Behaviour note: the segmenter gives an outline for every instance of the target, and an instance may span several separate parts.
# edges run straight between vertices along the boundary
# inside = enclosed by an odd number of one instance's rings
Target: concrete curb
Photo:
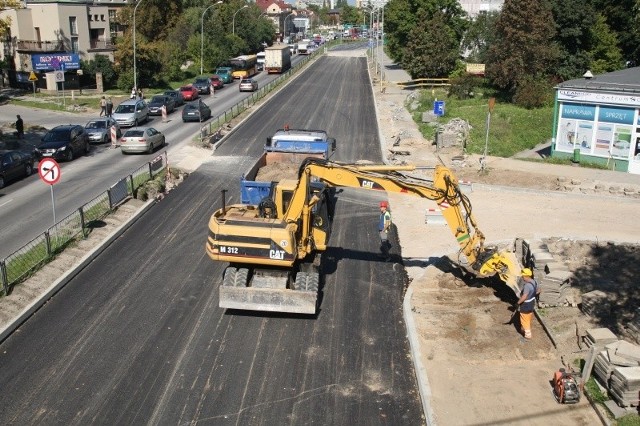
[[[0,343],[12,334],[15,330],[73,278],[101,253],[116,239],[121,235],[140,217],[145,213],[156,203],[155,199],[148,201],[140,208],[128,219],[103,240],[100,244],[85,255],[70,269],[66,272],[58,279],[45,291],[35,300],[22,310],[4,329],[0,330]]]
[[[413,290],[410,285],[406,292],[403,302],[403,315],[407,328],[407,335],[410,345],[410,349],[414,364],[420,396],[427,425],[432,426],[436,426],[435,416],[430,404],[431,396],[432,395],[426,368],[422,363],[420,353],[421,353],[418,333],[412,313],[411,306],[411,299],[413,294]]]

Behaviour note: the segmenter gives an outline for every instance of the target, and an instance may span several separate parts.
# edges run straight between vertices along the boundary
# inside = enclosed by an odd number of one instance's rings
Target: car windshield
[[[251,80],[245,79],[240,82],[243,84],[250,84],[251,82]]]
[[[185,106],[185,110],[194,110],[198,109],[197,105],[195,104],[188,104]]]
[[[106,128],[106,122],[104,121],[92,121],[88,123],[87,122],[86,128],[91,129],[102,129]]]
[[[71,130],[69,129],[51,129],[44,137],[44,142],[62,141],[69,140],[70,138],[70,134]]]
[[[176,97],[177,95],[177,93],[173,91],[169,91],[171,92],[165,92],[165,95],[172,96],[172,97]]]
[[[116,108],[115,113],[133,113],[135,109],[135,105],[130,104],[124,105],[121,104]]]
[[[208,79],[206,78],[199,78],[195,80],[195,84],[208,84]]]
[[[189,91],[189,93],[192,89],[192,87],[188,86],[184,86],[180,88],[180,91]]]
[[[125,138],[132,137],[141,137],[144,135],[144,131],[142,130],[129,130],[125,132],[124,136]]]
[[[163,103],[165,100],[164,96],[155,96],[151,99],[151,103]]]

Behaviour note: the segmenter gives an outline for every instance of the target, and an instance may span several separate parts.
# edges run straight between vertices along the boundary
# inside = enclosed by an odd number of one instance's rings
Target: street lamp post
[[[286,30],[287,30],[286,23],[287,19],[291,16],[295,14],[293,13],[289,13],[285,18],[283,22],[283,34],[285,39],[287,35]]]
[[[235,19],[237,14],[242,10],[249,7],[248,5],[245,5],[239,9],[234,13],[232,21],[232,34],[235,35]]]
[[[204,17],[206,13],[208,10],[216,5],[223,3],[223,2],[224,1],[220,0],[215,3],[207,7],[203,12],[201,20],[201,58],[200,71],[200,75],[204,74],[203,73],[203,62],[204,40]]]
[[[137,81],[137,74],[136,51],[136,14],[138,6],[142,3],[142,0],[138,0],[135,7],[134,6],[133,19],[133,56],[134,78],[134,87],[136,91],[138,90]]]

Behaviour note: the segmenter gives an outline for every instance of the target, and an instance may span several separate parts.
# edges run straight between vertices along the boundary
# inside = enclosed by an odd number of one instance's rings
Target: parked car
[[[31,143],[20,140],[7,140],[5,141],[0,141],[0,150],[14,150],[23,152],[29,154],[35,158],[38,157],[35,145]]]
[[[250,78],[248,79],[243,79],[240,81],[239,90],[241,92],[246,91],[250,91],[252,92],[258,90],[258,82],[255,80]]]
[[[200,95],[206,94],[210,94],[211,92],[211,82],[209,78],[207,77],[199,77],[195,79],[195,80],[192,84],[198,91]]]
[[[0,189],[5,187],[8,182],[21,178],[29,176],[33,173],[35,159],[33,155],[26,152],[14,150],[0,150]]]
[[[162,106],[166,107],[166,113],[169,114],[175,110],[175,100],[171,97],[163,94],[161,95],[154,95],[151,99],[148,104],[149,110],[150,115],[162,115]]]
[[[116,131],[116,138],[120,138],[122,133],[119,125],[112,117],[98,117],[100,118],[95,118],[86,123],[85,127],[90,143],[109,143],[111,140],[111,128],[115,125]]]
[[[142,127],[140,128],[130,129],[125,132],[120,140],[120,145],[122,154],[135,153],[151,153],[158,147],[165,145],[165,135],[159,131],[152,127]]]
[[[190,101],[192,101],[199,98],[199,94],[198,89],[191,85],[187,85],[189,86],[183,86],[179,89],[181,93],[183,96],[185,102]]]
[[[184,105],[185,101],[183,96],[180,90],[168,90],[170,91],[166,91],[162,94],[172,97],[175,101],[176,108],[177,107]]]
[[[124,101],[118,105],[112,115],[112,118],[122,127],[136,127],[141,123],[148,121],[150,113],[147,103],[141,99],[131,99]]]
[[[76,156],[86,155],[90,150],[89,139],[88,134],[83,126],[79,125],[61,125],[55,127],[48,131],[42,139],[42,143],[37,148],[38,157],[44,158],[46,157],[58,160],[72,161]]]
[[[209,78],[210,80],[211,86],[216,90],[222,89],[224,86],[224,81],[217,75],[213,75]]]
[[[207,119],[211,118],[212,113],[211,110],[204,102],[199,101],[197,102],[193,102],[186,105],[182,112],[182,118],[183,122],[194,121],[198,122],[207,120]]]

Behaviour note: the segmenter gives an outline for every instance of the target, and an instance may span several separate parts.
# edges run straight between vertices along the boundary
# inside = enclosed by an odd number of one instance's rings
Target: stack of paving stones
[[[549,251],[547,245],[542,242],[528,242],[523,240],[516,243],[516,254],[521,257],[522,264],[527,266],[533,269],[536,280],[540,286],[541,292],[538,301],[539,307],[573,306],[577,306],[577,302],[574,299],[571,287],[571,282],[573,275],[565,264],[558,262]],[[517,247],[520,242],[522,247]]]
[[[631,321],[627,324],[626,331],[630,338],[636,342],[636,343],[640,344],[640,308],[637,308],[635,312],[634,316]]]
[[[622,407],[637,407],[639,402],[640,388],[640,346],[622,340],[618,340],[612,332],[605,328],[588,330],[584,340],[588,346],[595,346],[601,350],[596,357],[594,364],[594,373],[598,379],[606,388],[617,404]]]
[[[592,317],[608,317],[611,313],[611,303],[606,292],[599,290],[595,290],[582,295],[581,308],[582,312]]]

